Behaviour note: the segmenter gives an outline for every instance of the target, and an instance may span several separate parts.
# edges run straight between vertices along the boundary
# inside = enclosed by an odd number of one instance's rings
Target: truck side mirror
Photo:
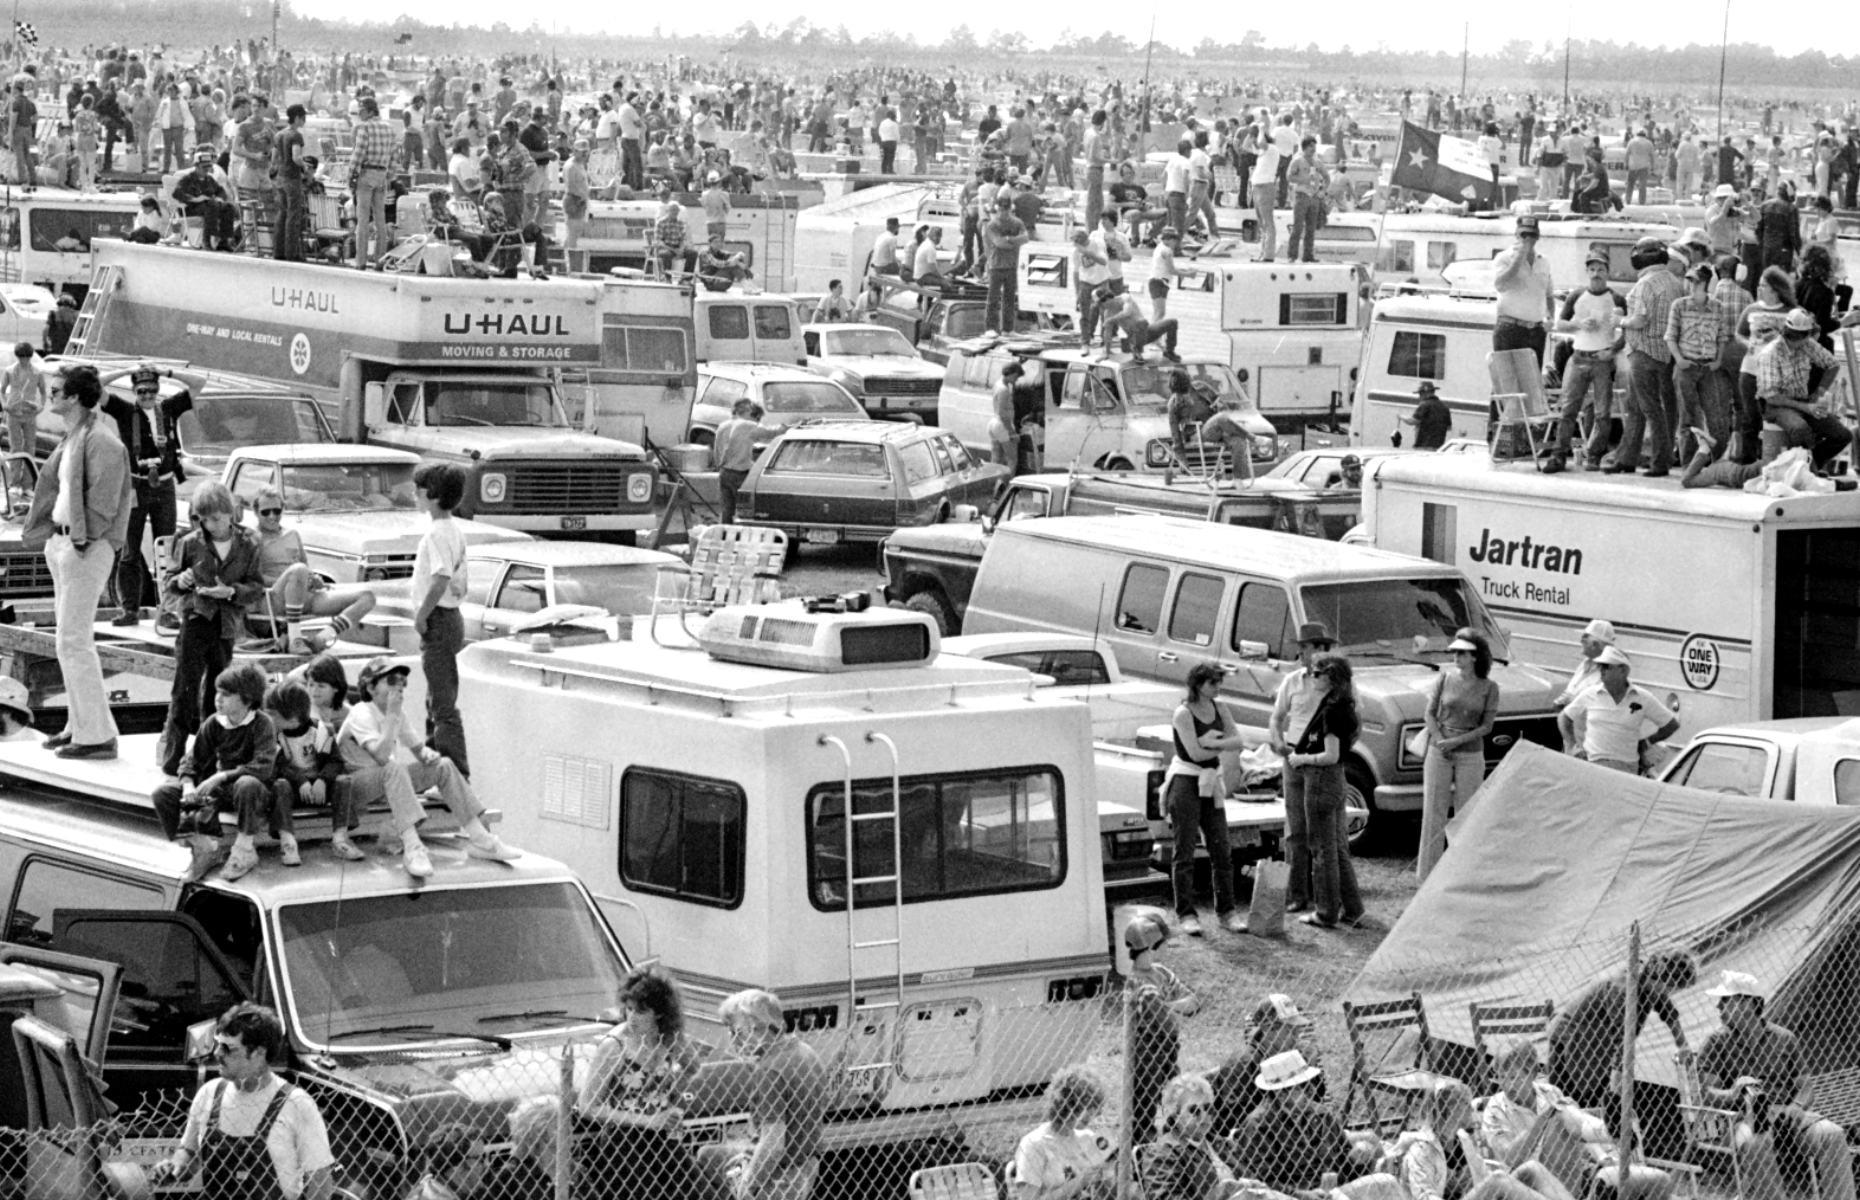
[[[366,384],[364,391],[363,415],[365,426],[372,427],[382,424],[385,419],[385,396],[383,384],[377,382]]]
[[[997,518],[992,514],[984,514],[980,519],[980,525],[984,534],[991,534],[995,529],[997,522]]]
[[[1246,640],[1242,639],[1238,644],[1237,649],[1238,656],[1245,660],[1266,660],[1269,655],[1269,648],[1266,642]]]

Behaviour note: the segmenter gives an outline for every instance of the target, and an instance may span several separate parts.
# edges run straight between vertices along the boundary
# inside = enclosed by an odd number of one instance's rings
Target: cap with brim
[[[1357,454],[1346,454],[1340,461],[1340,466],[1345,468],[1362,466],[1362,460]]]
[[[1320,1069],[1309,1064],[1300,1051],[1290,1050],[1271,1056],[1263,1061],[1254,1083],[1260,1090],[1269,1091],[1283,1090],[1313,1080],[1321,1074]]]
[[[1599,666],[1617,666],[1626,667],[1631,665],[1627,656],[1615,646],[1610,645],[1603,648],[1596,656],[1594,660]]]
[[[1585,636],[1611,646],[1616,640],[1616,631],[1611,622],[1600,618],[1589,621],[1582,632]]]
[[[1476,644],[1464,638],[1457,638],[1447,646],[1448,652],[1453,653],[1461,652],[1478,653],[1478,648]]]
[[[1417,387],[1417,395],[1435,395],[1439,392],[1436,385],[1430,381],[1423,381]]]
[[[130,375],[132,388],[139,388],[145,385],[156,385],[160,377],[158,371],[153,368],[137,368]]]
[[[1815,325],[1814,318],[1803,308],[1794,308],[1785,317],[1784,326],[1787,331],[1804,332],[1812,331]]]
[[[1270,1022],[1303,1027],[1312,1025],[1311,1019],[1303,1015],[1289,995],[1281,993],[1273,993],[1265,996],[1255,1008],[1252,1018],[1255,1024]]]
[[[1737,996],[1744,996],[1763,999],[1764,994],[1759,980],[1752,974],[1727,969],[1722,972],[1721,981],[1717,986],[1706,989],[1706,995],[1718,998]]]
[[[1730,198],[1734,198],[1737,194],[1736,188],[1732,185],[1728,183],[1721,183],[1713,190],[1713,199]]]
[[[1299,627],[1297,640],[1299,645],[1315,644],[1334,645],[1334,638],[1326,625],[1321,622],[1304,622]]]
[[[212,162],[216,156],[213,150],[209,147],[203,147],[196,148],[194,155],[194,163],[199,164],[205,162]]]
[[[1609,260],[1606,252],[1597,250],[1589,253],[1585,258],[1585,266],[1592,265],[1600,265],[1606,268],[1609,264]]]
[[[1710,246],[1709,237],[1703,229],[1698,227],[1688,227],[1682,234],[1678,244],[1709,251]]]
[[[402,663],[385,656],[378,656],[369,660],[360,673],[357,685],[364,691],[381,678],[397,674],[410,677],[411,668],[408,664]]]
[[[13,712],[24,724],[31,724],[34,715],[30,706],[30,697],[26,685],[20,681],[11,677],[0,677],[0,708]]]
[[[1518,219],[1516,229],[1518,235],[1529,234],[1537,235],[1540,231],[1538,220],[1532,216],[1523,216]]]

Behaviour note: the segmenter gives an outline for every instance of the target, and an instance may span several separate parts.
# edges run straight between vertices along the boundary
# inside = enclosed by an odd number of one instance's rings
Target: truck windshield
[[[284,396],[225,396],[212,394],[195,397],[192,409],[182,415],[177,424],[182,444],[192,456],[225,457],[237,446],[307,443],[327,444],[334,441],[333,433],[312,399]]]
[[[519,426],[565,428],[568,424],[557,403],[553,389],[543,382],[511,383],[448,381],[429,381],[426,385],[426,424],[436,426]]]
[[[1323,621],[1337,636],[1337,653],[1354,658],[1408,659],[1421,657],[1443,658],[1458,628],[1469,627],[1486,637],[1497,660],[1511,658],[1507,639],[1463,580],[1449,577],[1409,579],[1393,578],[1308,586],[1301,589],[1305,621]]]
[[[417,504],[413,479],[414,463],[390,464],[333,463],[285,466],[282,472],[285,507],[292,512],[345,512],[416,508]]]
[[[916,357],[916,352],[900,333],[891,329],[860,329],[829,332],[822,335],[822,348],[825,355],[864,356],[892,355]]]
[[[429,887],[386,896],[351,897],[281,906],[282,962],[293,1020],[307,1042],[334,1050],[379,1048],[406,1039],[392,1030],[414,1025],[475,1035],[510,1035],[537,1030],[535,1018],[511,1015],[546,1009],[566,1014],[555,1019],[560,1026],[613,1005],[627,968],[605,936],[583,893],[567,882],[448,888]]]
[[[1146,363],[1127,366],[1120,372],[1126,402],[1135,407],[1166,408],[1169,400],[1171,374],[1177,370],[1187,371],[1193,386],[1203,393],[1209,403],[1216,403],[1222,397],[1239,396],[1243,412],[1254,410],[1255,406],[1250,394],[1242,387],[1229,366],[1223,363],[1202,362],[1177,365],[1165,363]]]

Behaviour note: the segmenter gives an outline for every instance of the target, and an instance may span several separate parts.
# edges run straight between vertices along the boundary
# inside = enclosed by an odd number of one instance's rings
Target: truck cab
[[[923,359],[912,344],[894,328],[876,324],[834,323],[806,325],[802,331],[806,365],[846,387],[874,418],[937,424],[937,402],[944,376],[944,369]]]
[[[986,295],[978,288],[946,285],[935,295],[905,286],[891,286],[887,279],[881,301],[866,314],[869,322],[898,330],[927,362],[942,366],[947,364],[954,345],[979,337],[986,331]]]
[[[1726,794],[1789,801],[1811,805],[1860,806],[1860,721],[1844,717],[1815,717],[1749,722],[1704,729],[1672,757],[1659,777],[1662,782]]]

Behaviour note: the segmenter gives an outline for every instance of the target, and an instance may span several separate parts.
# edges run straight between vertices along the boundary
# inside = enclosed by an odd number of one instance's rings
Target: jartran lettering
[[[1520,540],[1508,540],[1495,535],[1487,528],[1482,529],[1478,539],[1468,549],[1468,556],[1471,561],[1492,566],[1509,566],[1575,575],[1581,574],[1583,553],[1580,548],[1549,545],[1535,541],[1528,535]]]
[[[270,300],[273,306],[295,312],[310,312],[332,314],[340,314],[335,293],[294,287],[272,286],[270,290]]]
[[[442,315],[445,334],[455,336],[477,335],[487,337],[567,338],[571,336],[563,314],[486,313],[482,314],[448,312]]]

